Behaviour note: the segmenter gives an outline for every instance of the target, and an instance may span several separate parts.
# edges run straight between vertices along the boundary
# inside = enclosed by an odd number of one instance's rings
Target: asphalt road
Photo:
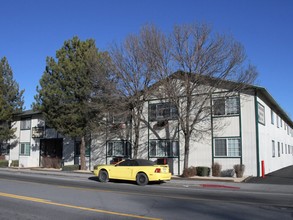
[[[44,175],[29,173],[0,171],[0,219],[124,219],[246,219],[273,219],[282,218],[282,220],[293,218],[293,187],[286,185],[281,186],[275,185],[197,181],[182,181],[176,180],[162,184],[152,184],[142,187],[130,182],[118,182],[100,183],[93,175],[73,175],[69,173],[61,176],[48,174]]]

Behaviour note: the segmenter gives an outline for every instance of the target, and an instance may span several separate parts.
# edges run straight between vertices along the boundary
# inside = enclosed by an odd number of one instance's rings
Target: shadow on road
[[[116,180],[110,179],[109,182],[118,183],[122,183],[134,185],[137,185],[135,181],[120,180]],[[151,181],[153,182],[149,182],[148,185],[159,185],[165,182],[159,181]],[[89,180],[99,182],[99,178],[96,176],[92,176],[94,177],[90,177],[88,178]]]

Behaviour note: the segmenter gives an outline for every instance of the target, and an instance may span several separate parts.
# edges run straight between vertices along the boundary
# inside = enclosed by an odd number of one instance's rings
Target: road
[[[151,184],[143,187],[127,182],[119,182],[99,183],[95,177],[86,175],[72,176],[37,175],[37,174],[0,171],[0,219],[76,219],[175,219],[280,219],[293,219],[293,186],[265,185],[257,184],[213,182],[195,181],[173,181],[163,184]]]

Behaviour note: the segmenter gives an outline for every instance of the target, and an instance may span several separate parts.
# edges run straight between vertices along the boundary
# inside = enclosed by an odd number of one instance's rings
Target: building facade
[[[213,163],[218,163],[222,166],[222,170],[231,169],[237,164],[245,164],[245,176],[260,176],[293,164],[293,123],[291,119],[264,88],[251,86],[247,91],[239,93],[230,93],[228,97],[226,90],[216,90],[210,97],[207,104],[210,109],[210,114],[204,122],[197,126],[206,127],[206,133],[195,133],[190,142],[189,166],[204,166],[211,167]],[[47,127],[41,113],[31,111],[27,111],[15,116],[16,139],[11,140],[10,150],[6,156],[7,160],[19,160],[19,167],[48,167],[59,168],[66,165],[79,164],[79,153],[80,141],[63,136],[51,128]],[[166,100],[154,98],[149,99],[144,105],[144,123],[141,124],[138,157],[156,161],[168,163],[173,174],[180,175],[183,171],[184,149],[184,137],[178,121],[178,111],[174,105]],[[124,114],[108,117],[108,125],[104,132],[92,133],[87,150],[87,168],[92,171],[95,164],[114,163],[124,158],[129,158],[133,156],[132,142],[134,134],[132,127],[131,118]]]
[[[14,161],[18,161],[19,167],[36,167],[57,168],[57,169],[67,165],[79,164],[79,151],[80,141],[78,140],[66,137],[59,133],[54,129],[47,126],[43,118],[42,113],[29,110],[22,113],[15,115],[14,120],[13,127],[15,130],[15,139],[10,140],[10,146],[5,159],[9,160],[10,164]],[[87,167],[90,168],[89,155],[87,155]]]
[[[264,175],[287,166],[293,165],[293,124],[290,118],[264,88],[254,86],[250,86],[245,92],[237,93],[228,93],[223,89],[217,90],[210,96],[209,105],[211,112],[207,120],[200,124],[201,127],[206,127],[207,132],[192,137],[190,143],[189,166],[206,166],[211,168],[213,163],[217,163],[221,165],[223,170],[233,169],[234,165],[239,164],[245,164],[245,176],[259,176]],[[156,161],[156,160],[163,161],[168,163],[173,174],[178,175],[182,174],[183,170],[184,150],[184,137],[177,118],[177,109],[170,103],[166,100],[153,98],[144,103],[144,116],[143,121],[147,121],[147,123],[142,123],[140,130],[140,143],[138,153],[138,157]],[[105,163],[110,163],[117,158],[126,158],[131,157],[131,138],[134,134],[127,135],[127,129],[126,120],[112,125],[119,128],[120,135],[116,135],[112,132],[101,139],[98,135],[93,143],[92,160],[94,164]]]

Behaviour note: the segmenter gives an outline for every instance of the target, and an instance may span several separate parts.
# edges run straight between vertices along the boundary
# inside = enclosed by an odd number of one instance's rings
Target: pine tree
[[[85,138],[91,129],[91,124],[100,114],[100,109],[91,104],[95,101],[98,93],[94,92],[95,88],[97,82],[92,70],[92,66],[101,61],[106,54],[102,52],[98,52],[94,40],[90,39],[82,42],[77,36],[72,39],[64,42],[64,44],[62,48],[56,52],[56,60],[51,57],[47,57],[46,69],[40,81],[40,88],[37,88],[38,93],[35,97],[36,103],[34,103],[34,108],[42,111],[48,124],[62,134],[75,138],[81,138],[81,146],[80,150],[81,168],[82,170],[86,169],[85,160]]]
[[[14,134],[15,130],[12,129],[13,115],[22,111],[23,109],[23,96],[24,90],[19,91],[19,86],[17,82],[13,78],[13,74],[12,70],[7,61],[6,57],[3,57],[0,61],[0,149],[1,147],[0,156],[7,146],[9,139],[14,138]]]

